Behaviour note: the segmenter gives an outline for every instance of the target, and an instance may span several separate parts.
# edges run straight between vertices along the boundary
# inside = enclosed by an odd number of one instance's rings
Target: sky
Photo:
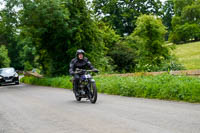
[[[2,9],[4,7],[3,2],[3,0],[0,0],[0,9]]]

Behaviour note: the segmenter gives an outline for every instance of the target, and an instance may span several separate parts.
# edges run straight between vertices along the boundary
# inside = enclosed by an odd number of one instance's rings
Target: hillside
[[[200,69],[200,42],[193,42],[195,43],[190,43],[179,45],[177,45],[175,50],[174,51],[175,54],[178,59],[179,59],[180,63],[182,63],[186,68],[186,69],[190,70],[191,69]]]

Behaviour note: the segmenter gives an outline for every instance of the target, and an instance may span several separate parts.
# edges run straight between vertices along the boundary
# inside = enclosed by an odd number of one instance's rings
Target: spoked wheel
[[[91,103],[96,103],[97,99],[97,91],[96,84],[95,83],[91,83],[90,93],[89,98]]]

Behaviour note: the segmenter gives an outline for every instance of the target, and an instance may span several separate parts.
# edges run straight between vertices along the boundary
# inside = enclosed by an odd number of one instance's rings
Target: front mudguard
[[[91,83],[95,83],[95,80],[93,79],[90,80]]]

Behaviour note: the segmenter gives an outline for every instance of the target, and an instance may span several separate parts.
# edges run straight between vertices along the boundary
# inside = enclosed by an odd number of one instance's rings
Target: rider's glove
[[[81,75],[85,74],[85,71],[84,70],[80,71],[79,75],[80,74]]]

